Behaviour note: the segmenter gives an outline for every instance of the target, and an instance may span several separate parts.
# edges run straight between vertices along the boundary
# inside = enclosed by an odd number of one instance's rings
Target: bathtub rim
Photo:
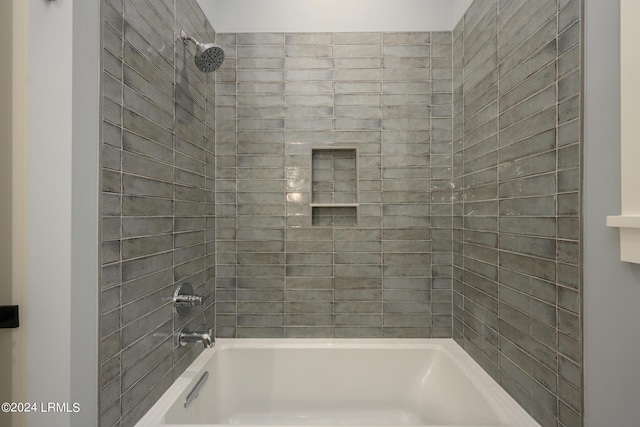
[[[328,349],[332,348],[353,349],[434,349],[445,353],[479,390],[500,419],[501,425],[488,427],[541,427],[538,423],[452,338],[217,338],[214,347],[204,350],[171,385],[156,402],[135,425],[135,427],[158,427],[171,426],[176,424],[165,424],[165,414],[177,400],[181,402],[202,373],[204,367],[217,351],[227,349],[266,349],[270,348],[289,349]],[[219,424],[189,424],[189,427],[205,427],[215,426]],[[262,425],[243,425],[243,427],[266,427]],[[464,426],[441,426],[445,427],[466,427]],[[291,425],[289,427],[305,427]],[[359,427],[351,425],[347,427]]]

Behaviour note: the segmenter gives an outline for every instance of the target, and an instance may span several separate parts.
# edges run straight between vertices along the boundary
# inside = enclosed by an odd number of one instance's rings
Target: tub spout
[[[209,348],[215,346],[215,340],[212,333],[211,328],[208,332],[196,331],[191,331],[186,328],[182,328],[178,333],[177,340],[180,346],[184,346],[190,342],[201,342],[205,348]]]

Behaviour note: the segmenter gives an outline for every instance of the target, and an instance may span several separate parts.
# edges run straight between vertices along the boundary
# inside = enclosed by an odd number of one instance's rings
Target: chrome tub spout
[[[180,346],[184,346],[188,343],[193,342],[199,342],[203,344],[205,348],[209,348],[215,346],[215,340],[212,333],[211,329],[205,332],[201,331],[191,331],[186,328],[184,328],[179,331],[177,338],[178,343]]]

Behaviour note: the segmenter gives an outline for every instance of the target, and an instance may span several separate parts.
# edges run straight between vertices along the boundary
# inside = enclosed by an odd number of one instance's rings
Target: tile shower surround
[[[186,47],[177,38],[182,27],[196,39],[213,41],[216,35],[194,0],[108,0],[103,2],[103,90],[102,182],[103,186],[101,324],[100,347],[100,426],[132,426],[202,350],[202,346],[176,347],[173,335],[184,325],[193,329],[214,326],[214,191],[214,76],[199,72],[193,62],[193,45]],[[193,315],[185,319],[176,319],[170,300],[177,284],[191,283],[197,293],[210,296],[205,306],[192,310]]]
[[[580,201],[580,1],[476,0],[453,32],[411,33],[218,34],[215,38],[228,56],[222,68],[210,76],[198,72],[176,37],[182,27],[199,39],[214,41],[214,32],[193,0],[104,0],[103,267],[101,358],[101,426],[132,425],[200,351],[198,345],[178,350],[169,336],[181,326],[166,300],[176,285],[189,280],[200,292],[212,294],[206,310],[197,312],[188,324],[214,326],[220,337],[439,337],[453,337],[543,425],[581,425]],[[310,226],[310,149],[358,146],[359,152],[358,226]]]
[[[454,85],[453,199],[454,281],[454,338],[525,408],[544,426],[582,426],[581,228],[580,59],[580,24],[581,4],[579,0],[498,1],[476,0],[453,31]]]
[[[216,240],[216,335],[220,337],[450,337],[452,333],[452,217],[451,192],[452,81],[451,32],[413,33],[314,33],[216,34],[228,57],[216,76]],[[320,208],[313,224],[310,216],[311,150],[342,148],[358,147],[358,224],[344,211]],[[333,186],[341,185],[340,170],[335,170]],[[353,165],[341,172],[353,173]],[[334,227],[321,226],[334,220]]]

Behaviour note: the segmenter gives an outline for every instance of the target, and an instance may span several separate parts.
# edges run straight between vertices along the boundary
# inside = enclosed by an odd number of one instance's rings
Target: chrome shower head
[[[185,44],[189,41],[195,42],[197,50],[194,59],[195,64],[200,71],[207,73],[217,70],[222,64],[225,58],[225,54],[221,47],[216,44],[212,43],[205,44],[201,43],[186,34],[185,30],[181,30],[180,36]]]

